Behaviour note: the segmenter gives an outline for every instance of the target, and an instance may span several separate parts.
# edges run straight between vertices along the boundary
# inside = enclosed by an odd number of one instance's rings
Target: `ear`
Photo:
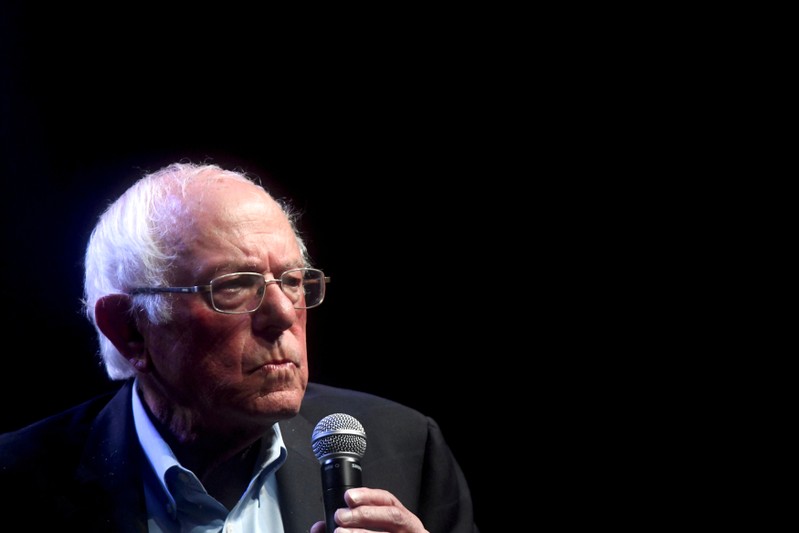
[[[100,330],[135,368],[140,371],[145,369],[147,363],[144,339],[138,327],[132,309],[130,296],[121,294],[112,294],[99,299],[95,306],[95,317],[97,325]]]

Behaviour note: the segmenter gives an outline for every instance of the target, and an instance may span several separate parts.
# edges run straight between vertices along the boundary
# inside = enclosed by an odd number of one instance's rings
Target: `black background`
[[[2,22],[2,71],[3,295],[6,344],[2,374],[2,431],[14,429],[113,387],[98,364],[94,332],[80,312],[83,249],[94,222],[106,205],[143,173],[182,158],[237,167],[262,177],[276,196],[287,196],[306,213],[301,223],[315,264],[333,278],[325,305],[310,312],[308,338],[312,380],[372,392],[415,407],[438,420],[472,487],[478,523],[488,520],[489,493],[480,481],[488,477],[496,444],[486,437],[509,402],[507,320],[520,302],[503,285],[517,252],[499,238],[510,221],[499,216],[508,197],[516,196],[516,177],[500,171],[502,133],[495,121],[503,112],[504,89],[495,81],[502,71],[496,50],[488,49],[479,31],[456,25],[449,17],[373,18],[364,25],[339,13],[333,22],[323,13],[294,18],[193,9],[191,13],[77,11],[73,8],[6,7]]]

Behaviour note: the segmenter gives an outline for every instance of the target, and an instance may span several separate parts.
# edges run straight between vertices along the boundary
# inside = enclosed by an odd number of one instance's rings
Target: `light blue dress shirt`
[[[280,533],[284,531],[279,506],[275,473],[286,460],[287,453],[278,424],[274,424],[270,442],[269,434],[264,437],[250,484],[234,508],[229,511],[207,492],[194,473],[180,465],[171,449],[154,427],[142,404],[134,383],[133,392],[133,416],[139,440],[152,469],[146,469],[143,476],[148,517],[148,525],[150,533]]]

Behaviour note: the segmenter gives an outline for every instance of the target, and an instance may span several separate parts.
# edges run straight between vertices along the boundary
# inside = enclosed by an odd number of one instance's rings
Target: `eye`
[[[281,277],[281,282],[284,288],[295,289],[301,287],[303,283],[303,273],[299,271],[290,271],[285,273]]]
[[[214,282],[213,287],[214,292],[237,292],[243,290],[251,290],[256,287],[261,283],[262,279],[258,276],[246,274],[241,274],[237,275],[232,275],[219,278]]]

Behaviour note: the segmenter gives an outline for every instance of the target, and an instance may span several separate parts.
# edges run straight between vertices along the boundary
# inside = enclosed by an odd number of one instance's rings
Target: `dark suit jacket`
[[[118,392],[99,397],[65,412],[17,431],[0,435],[0,522],[5,530],[108,532],[147,532],[146,513],[141,472],[146,460],[135,433],[131,404],[132,381],[127,381]],[[362,423],[367,435],[366,451],[361,461],[363,486],[387,489],[420,518],[431,533],[474,533],[478,531],[473,521],[471,497],[462,472],[433,420],[405,406],[373,395],[316,384],[309,384],[299,415],[279,424],[288,453],[287,460],[277,473],[283,521],[287,533],[307,532],[314,522],[324,519],[320,465],[311,448],[311,435],[316,423],[328,414],[339,412],[350,414]]]

